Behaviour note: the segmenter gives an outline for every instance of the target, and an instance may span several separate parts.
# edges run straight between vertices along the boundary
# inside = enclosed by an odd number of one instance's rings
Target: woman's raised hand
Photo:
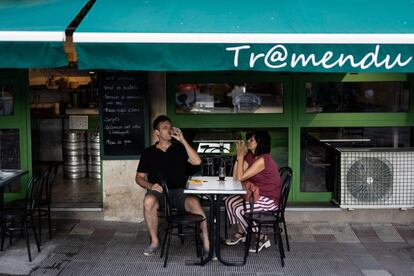
[[[245,156],[246,152],[247,154],[247,149],[244,141],[242,140],[241,140],[236,143],[237,153],[238,158],[240,156]]]

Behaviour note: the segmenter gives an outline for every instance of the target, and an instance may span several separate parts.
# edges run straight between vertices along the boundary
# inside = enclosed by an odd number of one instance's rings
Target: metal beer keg
[[[63,172],[65,178],[74,179],[82,178],[86,177],[87,172],[86,153],[86,148],[85,131],[78,131],[68,130],[64,133],[63,146]]]
[[[100,151],[100,142],[99,133],[93,132],[88,132],[87,138],[88,138],[87,144],[88,160],[88,174],[90,178],[100,179],[101,178]]]

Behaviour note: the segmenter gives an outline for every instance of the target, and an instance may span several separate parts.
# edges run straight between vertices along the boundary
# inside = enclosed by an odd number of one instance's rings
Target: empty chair
[[[40,246],[34,222],[34,215],[37,202],[36,195],[40,189],[41,183],[47,175],[47,171],[44,171],[40,173],[35,173],[31,178],[28,185],[26,193],[25,202],[23,206],[19,208],[10,209],[6,209],[2,210],[0,214],[1,230],[1,234],[2,238],[1,243],[1,251],[3,251],[6,232],[10,234],[10,246],[12,242],[15,232],[22,233],[24,234],[26,241],[27,249],[28,253],[29,261],[32,261],[30,246],[29,232],[28,230],[30,227],[33,231],[38,251],[40,253]]]
[[[200,243],[201,245],[200,236],[201,231],[200,227],[201,223],[206,219],[203,216],[195,214],[183,213],[172,213],[170,205],[169,195],[169,191],[165,181],[161,181],[161,183],[163,190],[165,209],[165,217],[167,224],[167,228],[166,228],[160,257],[162,258],[165,253],[164,262],[164,267],[166,267],[168,259],[170,243],[172,235],[181,237],[188,236],[194,236],[196,244],[196,255],[201,257],[201,261],[203,261],[203,254],[201,254]],[[182,230],[189,226],[193,229],[193,233],[186,233]],[[177,229],[177,232],[174,232],[174,229]]]
[[[253,232],[252,230],[253,224],[257,225],[258,229],[256,244],[256,253],[259,246],[260,236],[263,234],[273,234],[275,242],[277,243],[281,261],[282,267],[284,266],[284,262],[285,254],[281,236],[281,231],[280,225],[282,222],[286,230],[286,226],[282,219],[282,213],[284,221],[284,212],[288,199],[291,183],[292,171],[289,167],[285,167],[280,170],[282,178],[282,186],[280,199],[277,211],[257,212],[246,212],[244,217],[248,223],[247,234],[247,240],[245,245],[245,249],[244,262],[245,264],[249,252],[249,248],[252,237]],[[250,201],[250,208],[253,208],[253,197]],[[264,227],[272,229],[269,231],[262,231]],[[287,232],[285,229],[287,242],[288,244]]]
[[[51,214],[51,210],[52,190],[55,179],[56,174],[58,169],[60,165],[59,163],[54,163],[48,167],[47,171],[47,175],[42,182],[38,194],[37,207],[36,205],[38,219],[39,231],[39,242],[41,245],[42,221],[42,217],[47,216],[48,224],[49,236],[50,240],[52,237]]]

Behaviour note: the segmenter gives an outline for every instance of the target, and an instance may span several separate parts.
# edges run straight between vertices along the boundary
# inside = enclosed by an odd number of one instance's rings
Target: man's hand
[[[171,137],[172,137],[178,141],[178,142],[183,143],[183,142],[185,139],[182,132],[179,128],[174,127],[172,131]]]
[[[160,193],[164,192],[163,191],[163,189],[161,185],[157,183],[155,183],[151,188],[151,190],[156,191]]]

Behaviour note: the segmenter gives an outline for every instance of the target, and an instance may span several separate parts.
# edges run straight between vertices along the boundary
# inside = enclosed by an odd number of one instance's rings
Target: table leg
[[[218,260],[222,263],[227,266],[243,266],[245,262],[239,262],[235,263],[233,262],[229,262],[225,260],[221,257],[220,233],[220,224],[221,220],[220,207],[220,203],[225,196],[228,196],[226,195],[219,195],[218,198],[215,203],[215,212],[214,210],[215,216],[215,242],[214,240],[215,246],[215,252]]]

